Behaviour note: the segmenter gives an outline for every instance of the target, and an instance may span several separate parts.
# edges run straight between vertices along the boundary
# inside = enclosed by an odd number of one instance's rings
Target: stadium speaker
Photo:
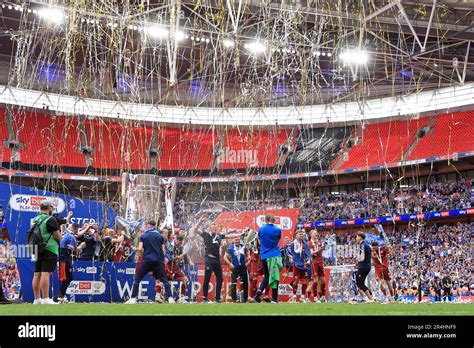
[[[160,157],[161,155],[161,149],[151,148],[148,151],[148,156],[152,158]]]
[[[282,145],[280,149],[280,153],[281,155],[285,155],[289,153],[289,149],[287,145],[285,144],[283,145]]]
[[[417,138],[422,138],[426,135],[427,131],[426,127],[423,127],[419,129],[417,133]]]
[[[80,152],[84,155],[91,155],[92,153],[92,149],[88,146],[84,146],[80,148]]]
[[[23,145],[20,141],[16,140],[6,140],[8,141],[4,141],[3,146],[10,149],[23,149]]]

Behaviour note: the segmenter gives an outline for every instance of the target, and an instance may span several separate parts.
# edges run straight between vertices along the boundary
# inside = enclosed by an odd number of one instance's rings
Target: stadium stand
[[[149,159],[147,152],[151,137],[151,128],[142,127],[135,125],[123,125],[109,121],[97,121],[93,120],[86,123],[86,132],[92,139],[91,144],[92,150],[93,166],[98,168],[131,170],[129,169],[150,169]]]
[[[415,120],[400,120],[366,125],[361,134],[352,138],[356,143],[348,152],[347,156],[337,169],[356,168],[381,164],[398,162],[403,159],[405,154],[415,140],[419,129],[425,127],[429,121],[428,117]],[[354,139],[358,136],[358,140]]]
[[[317,170],[358,168],[395,163],[401,160],[413,160],[447,155],[452,156],[455,152],[471,151],[474,147],[474,139],[471,135],[474,128],[474,111],[468,111],[410,120],[400,120],[366,125],[364,129],[346,127],[305,129],[294,133],[290,129],[243,131],[236,129],[214,130],[188,127],[180,128],[166,126],[157,128],[157,152],[156,169],[175,171],[197,170],[210,171],[215,166],[222,170],[275,167],[284,147],[289,148],[285,164],[289,172],[300,172]],[[12,111],[13,134],[9,134],[4,107],[0,109],[0,135],[3,142],[17,139],[21,144],[19,161],[23,164],[41,166],[53,166],[67,168],[87,168],[86,159],[81,149],[85,147],[91,150],[92,167],[108,170],[147,170],[153,167],[149,153],[153,132],[151,126],[132,122],[125,124],[112,120],[89,119],[85,121],[85,142],[82,138],[78,118],[52,115],[40,112],[17,110]],[[6,142],[1,150],[2,162],[14,162],[11,149]]]
[[[145,170],[153,168],[149,154],[153,132],[152,127],[141,123],[130,122],[126,124],[111,120],[85,119],[84,138],[79,125],[79,118],[51,115],[42,112],[26,111],[13,111],[12,116],[14,134],[23,145],[20,158],[21,163],[28,165],[43,166],[53,166],[67,168],[86,168],[87,164],[83,149],[90,151],[93,167],[108,170]],[[240,169],[274,167],[279,157],[281,147],[297,134],[288,129],[278,130],[264,130],[246,131],[235,129],[216,130],[187,127],[158,127],[157,132],[157,154],[156,169],[176,171],[197,170],[211,170],[214,163],[218,159],[220,169]],[[0,108],[0,136],[4,142],[10,138],[4,108]],[[2,162],[12,162],[11,150],[4,146],[2,150]]]
[[[409,160],[434,157],[435,156],[448,155],[452,156],[455,152],[472,151],[474,148],[474,118],[474,110],[464,112],[459,112],[448,114],[440,115],[436,117],[432,131],[422,137],[420,141],[407,158]]]
[[[8,128],[5,115],[5,109],[1,108],[0,109],[0,135],[2,142],[7,141],[9,138]],[[9,162],[11,157],[11,149],[7,146],[1,146],[0,154],[1,158],[1,162]]]
[[[79,167],[85,167],[85,160],[83,155],[79,152],[80,144],[77,119],[25,111],[13,112],[13,117],[14,129],[17,135],[18,140],[24,144],[24,148],[20,152],[21,156],[19,160],[23,163],[44,166]]]

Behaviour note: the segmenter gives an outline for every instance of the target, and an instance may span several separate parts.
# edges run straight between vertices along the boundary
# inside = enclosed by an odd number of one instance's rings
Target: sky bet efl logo
[[[101,281],[72,281],[65,294],[74,295],[101,295],[105,293],[106,289],[106,284]]]
[[[290,230],[292,227],[292,221],[290,217],[284,216],[275,216],[275,225],[284,230]],[[265,215],[261,215],[257,216],[256,221],[258,226],[261,227],[266,224],[265,223]]]
[[[39,212],[41,203],[46,199],[50,199],[53,203],[56,208],[58,213],[61,213],[65,210],[66,204],[64,200],[60,198],[56,197],[41,196],[33,195],[15,194],[10,197],[9,204],[12,209],[17,211],[34,212]]]

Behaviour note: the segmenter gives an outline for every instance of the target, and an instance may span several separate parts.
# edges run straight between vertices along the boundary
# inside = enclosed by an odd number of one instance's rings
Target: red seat
[[[280,147],[287,141],[290,134],[290,130],[277,130],[273,131],[265,130],[260,130],[252,132],[244,130],[233,129],[227,132],[227,137],[223,148],[224,152],[220,168],[225,169],[257,168],[274,167],[279,156]]]
[[[79,152],[80,144],[80,139],[78,129],[78,118],[43,114],[35,112],[25,111],[14,111],[13,115],[14,129],[17,131],[19,140],[24,143],[24,147],[20,154],[22,163],[30,164],[54,166],[75,167],[85,167],[85,159],[83,154]]]
[[[3,141],[7,140],[9,136],[8,133],[8,129],[4,114],[5,110],[2,108],[0,108],[0,142],[1,140],[0,162],[10,162],[11,160],[11,149],[3,147]]]
[[[465,152],[474,150],[474,110],[464,112],[458,112],[447,114],[437,116],[434,124],[434,128],[432,132],[421,139],[417,145],[413,150],[408,157],[409,160],[428,158],[438,156],[448,155],[452,156],[455,152]]]
[[[93,167],[106,169],[141,170],[150,169],[150,159],[147,153],[151,139],[152,129],[143,125],[132,123],[126,125],[110,120],[103,119],[99,120],[88,120],[86,123],[86,131],[88,135],[89,145],[92,149],[92,153]]]
[[[422,118],[418,120],[399,120],[366,125],[359,139],[359,143],[351,148],[348,153],[348,160],[343,162],[338,169],[355,168],[395,163],[401,160],[403,156],[416,139],[416,134],[418,130],[428,124],[430,118]]]

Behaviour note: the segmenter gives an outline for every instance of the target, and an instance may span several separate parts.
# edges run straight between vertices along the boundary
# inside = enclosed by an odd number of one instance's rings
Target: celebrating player
[[[170,269],[171,271],[171,277],[172,281],[176,281],[180,282],[180,295],[179,302],[187,302],[186,291],[188,283],[189,283],[187,278],[183,271],[184,264],[187,262],[187,258],[183,251],[183,246],[184,236],[180,235],[177,235],[174,241],[173,248],[173,257]]]
[[[379,245],[375,240],[372,244],[372,261],[375,268],[375,272],[377,281],[384,296],[388,296],[386,290],[383,284],[384,282],[388,288],[389,292],[389,301],[392,302],[395,294],[389,272],[389,265],[388,256],[392,254],[391,248],[387,247],[379,247]]]
[[[67,303],[66,291],[73,279],[73,273],[72,254],[76,253],[85,247],[85,243],[83,242],[78,246],[75,236],[80,226],[76,223],[74,223],[68,227],[60,242],[59,255],[59,268],[58,275],[60,283],[60,295],[58,298],[58,303]]]
[[[180,284],[179,296],[178,303],[187,303],[186,289],[187,291],[188,280],[183,270],[184,265],[186,261],[186,257],[183,252],[183,243],[184,237],[181,235],[177,235],[175,239],[168,246],[169,250],[167,252],[165,256],[165,267],[168,279],[171,282],[179,282]],[[156,296],[157,302],[162,302],[162,291],[163,287],[162,283],[157,282],[155,288],[156,292]]]
[[[265,288],[268,286],[272,289],[272,303],[278,303],[278,288],[280,280],[280,273],[283,266],[281,254],[279,247],[279,241],[280,243],[282,233],[280,228],[274,225],[275,219],[274,215],[268,213],[265,217],[266,224],[259,229],[258,236],[260,243],[260,252],[264,277],[261,282],[255,297],[256,302],[261,302],[261,296]]]
[[[237,281],[240,280],[241,285],[243,293],[242,303],[247,302],[248,296],[248,277],[247,264],[250,259],[249,251],[241,242],[239,237],[234,239],[232,244],[228,248],[225,254],[224,259],[231,269],[231,277],[232,281],[231,288],[231,296],[233,301],[237,303],[237,296],[236,291],[237,285]]]
[[[295,237],[294,242],[290,243],[288,251],[290,260],[293,265],[293,280],[291,285],[293,290],[292,302],[296,302],[297,298],[298,283],[302,285],[300,301],[303,302],[308,302],[305,296],[311,273],[311,252],[307,242],[304,238],[304,234],[303,230],[297,230],[295,233]]]
[[[165,242],[163,237],[156,229],[157,222],[153,221],[149,221],[146,226],[146,231],[140,236],[140,240],[138,250],[139,253],[143,252],[142,261],[137,273],[136,272],[131,297],[125,304],[133,304],[137,303],[138,290],[140,281],[145,277],[148,272],[152,272],[154,277],[160,280],[164,284],[165,292],[165,302],[174,303],[174,300],[171,295],[171,289],[167,277],[164,265],[164,260]]]
[[[256,294],[258,287],[259,282],[263,276],[263,269],[262,262],[259,251],[260,247],[259,239],[257,238],[251,244],[249,250],[250,259],[249,268],[249,276],[250,280],[249,285],[249,290],[250,302],[254,302],[255,300],[254,298]],[[269,295],[271,289],[267,286],[265,289],[265,293],[264,302],[271,302]]]
[[[318,239],[318,234],[317,230],[311,230],[310,235],[310,241],[308,242],[312,257],[312,274],[311,291],[313,295],[315,302],[322,302],[326,301],[325,293],[326,287],[325,276],[323,262],[323,258],[322,254],[324,247],[323,243]]]
[[[366,236],[363,232],[359,232],[356,237],[356,241],[360,248],[358,258],[357,270],[356,277],[356,284],[359,292],[362,296],[366,296],[368,298],[368,302],[373,302],[373,298],[369,288],[365,285],[365,281],[371,269],[371,249],[369,245],[365,241]]]

